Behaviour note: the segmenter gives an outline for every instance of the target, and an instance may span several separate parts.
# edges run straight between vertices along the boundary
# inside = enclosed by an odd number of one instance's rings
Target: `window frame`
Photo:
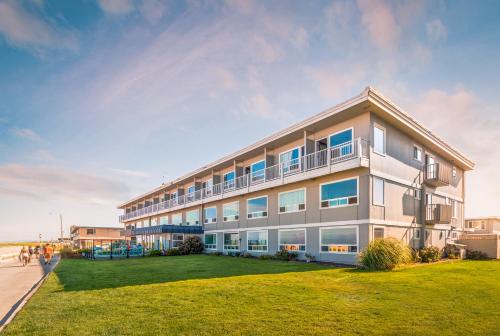
[[[416,228],[413,233],[414,233],[412,239],[415,240],[420,240],[421,238],[421,228]]]
[[[240,251],[241,247],[241,243],[240,241],[241,237],[240,232],[236,231],[224,231],[223,234],[223,251],[236,252]],[[237,249],[226,249],[225,238],[225,234],[237,234],[238,236],[238,238]],[[231,245],[229,246],[233,246],[235,245]]]
[[[354,139],[354,126],[352,126],[347,128],[346,128],[330,134],[327,137],[327,145],[328,145],[327,149],[328,149],[339,146],[343,144],[345,144],[349,142],[353,143]],[[331,144],[331,137],[344,132],[350,130],[351,132],[351,140],[341,144],[333,146],[329,145]]]
[[[385,179],[379,177],[373,176],[372,179],[372,204],[376,206],[385,206]],[[381,181],[382,183],[382,203],[376,203],[375,198],[375,180]]]
[[[412,150],[412,159],[415,161],[422,163],[423,161],[423,148],[420,146],[416,144],[413,144]],[[420,152],[420,159],[416,158],[415,159],[414,153],[415,155],[415,149],[418,149]]]
[[[279,171],[280,171],[282,175],[290,174],[301,170],[301,160],[300,160],[302,156],[301,153],[301,149],[302,145],[298,145],[300,146],[297,146],[279,153],[278,155],[279,167]],[[297,164],[299,168],[300,169],[292,169],[289,167],[294,165],[289,163],[293,161],[288,161],[288,166],[286,168],[282,165],[283,163],[281,159],[282,154],[283,154],[294,151],[294,150],[298,150],[298,158],[295,160],[298,160]]]
[[[217,233],[206,233],[205,231],[203,240],[204,248],[207,250],[217,250]],[[215,237],[215,244],[206,244],[205,239],[206,235],[214,235]],[[211,248],[207,247],[207,245],[215,245],[215,247]]]
[[[260,196],[247,199],[246,202],[246,215],[247,215],[246,219],[249,220],[266,218],[268,217],[269,211],[268,195],[264,195]],[[266,211],[265,209],[266,216],[256,217],[253,216],[254,212],[252,212],[252,217],[250,218],[247,216],[250,214],[249,211],[249,201],[257,199],[261,199],[259,198],[266,198]]]
[[[342,226],[324,227],[320,227],[319,230],[319,253],[332,254],[341,254],[356,255],[360,252],[359,249],[359,226],[355,225],[349,225],[347,226]],[[322,251],[322,232],[326,230],[345,229],[347,228],[355,228],[356,230],[356,252],[352,252],[346,251],[348,252],[328,251]],[[340,244],[327,244],[329,245],[324,245],[326,246],[335,245],[339,245],[340,247]],[[353,245],[341,245],[344,246],[355,246]]]
[[[189,226],[198,225],[200,225],[200,210],[198,209],[192,209],[194,210],[185,211],[185,218],[186,216],[185,224]],[[191,224],[192,223],[188,222],[188,213],[192,213],[196,211],[198,216],[197,223]]]
[[[387,149],[386,146],[386,128],[381,125],[377,123],[374,123],[373,126],[373,152],[377,154],[382,156],[386,156]],[[377,128],[383,132],[383,152],[378,152],[380,151],[376,150],[375,137],[375,129]]]
[[[239,221],[240,219],[240,211],[239,200],[235,201],[226,203],[223,203],[222,208],[222,212],[223,222],[230,222]],[[238,218],[236,220],[236,218],[228,220],[224,219],[230,216],[225,216],[224,211],[224,206],[229,204],[233,204],[235,203],[237,204],[238,214],[237,213]]]
[[[300,253],[301,252],[306,253],[307,251],[307,229],[303,228],[298,228],[294,229],[278,229],[278,249],[279,251],[283,250],[281,245],[291,245],[300,246],[298,247],[300,248],[296,250],[291,250],[287,249],[286,251],[292,252],[296,252]],[[304,244],[286,244],[281,244],[281,235],[283,231],[304,231]],[[303,245],[304,246],[303,250],[300,249],[301,245]]]
[[[250,164],[250,178],[251,182],[259,182],[265,180],[266,170],[266,160],[264,159],[257,161]],[[264,167],[265,168],[254,171],[253,168],[254,164],[255,165],[260,163],[264,163]],[[255,175],[259,178],[255,178],[254,174],[255,172],[259,172],[258,175]]]
[[[182,224],[183,220],[183,216],[182,211],[181,213],[171,214],[171,221],[173,225],[178,225]],[[180,215],[180,222],[178,223],[174,223],[174,218]]]
[[[174,244],[174,242],[178,242],[180,241],[181,243],[184,242],[185,238],[185,235],[182,233],[172,233],[171,240],[172,244],[171,242],[172,248],[178,248],[178,245],[176,244]],[[174,235],[182,235],[182,240],[175,239],[174,241]]]
[[[224,191],[233,189],[236,185],[236,172],[233,168],[233,170],[227,172],[223,174],[222,182],[223,190]],[[226,181],[225,176],[226,178],[226,175],[230,174],[232,173],[234,174],[234,178]],[[232,184],[230,185],[226,185],[226,182],[232,182]]]
[[[247,251],[256,252],[268,252],[269,246],[269,239],[268,230],[248,230],[250,231],[246,231],[246,233]],[[251,250],[248,243],[249,241],[249,233],[262,233],[260,232],[265,232],[266,240],[266,246],[265,250]],[[258,246],[262,246],[260,245],[255,245]]]
[[[376,225],[372,227],[372,236],[373,234],[372,239],[374,240],[376,239],[375,236],[375,230],[379,229],[383,230],[383,234],[382,238],[377,238],[378,239],[382,239],[386,237],[385,232],[385,227],[383,226],[378,226]]]
[[[340,208],[350,206],[358,206],[359,204],[359,176],[355,176],[357,177],[351,177],[342,179],[334,180],[327,182],[326,182],[319,184],[319,209],[322,210]],[[322,186],[325,185],[340,182],[351,180],[352,180],[356,178],[357,184],[356,199],[357,197],[356,203],[350,204],[345,204],[334,206],[323,207],[321,206],[322,200]],[[349,196],[352,197],[354,196]]]
[[[215,205],[211,206],[203,208],[203,223],[206,224],[210,224],[217,223],[217,218],[218,214],[217,211],[217,207],[218,206]],[[215,209],[215,217],[206,218],[206,210],[209,209]],[[212,221],[207,221],[207,219],[209,219]],[[215,222],[214,220],[215,218]]]
[[[305,187],[301,188],[299,188],[291,190],[283,191],[278,193],[278,214],[284,214],[291,213],[302,212],[307,210],[307,188]],[[300,210],[299,209],[290,211],[286,211],[282,212],[280,210],[280,198],[282,194],[283,194],[300,191],[302,190],[304,193],[304,209]]]

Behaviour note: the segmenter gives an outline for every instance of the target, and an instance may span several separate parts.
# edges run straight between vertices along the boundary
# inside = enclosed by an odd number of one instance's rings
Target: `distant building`
[[[475,233],[500,233],[500,217],[491,216],[493,217],[483,217],[471,218],[465,219],[465,227],[471,231]]]
[[[98,241],[106,241],[125,240],[123,228],[117,227],[107,227],[85,226],[72,226],[70,230],[71,238],[71,245],[76,248],[90,248],[93,246],[93,242]]]

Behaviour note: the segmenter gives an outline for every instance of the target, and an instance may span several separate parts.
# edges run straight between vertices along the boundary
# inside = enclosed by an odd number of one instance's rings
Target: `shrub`
[[[204,249],[204,245],[200,237],[196,236],[191,236],[187,238],[179,245],[179,250],[181,254],[185,255],[192,254],[198,254],[202,253]]]
[[[177,256],[181,255],[181,253],[179,249],[177,248],[172,248],[168,250],[167,250],[165,255],[168,256]]]
[[[410,263],[412,259],[411,249],[401,241],[394,238],[384,238],[382,239],[377,239],[370,242],[368,246],[360,255],[360,262],[364,268],[371,270],[391,270],[400,265]]]
[[[59,251],[61,258],[73,258],[78,257],[75,255],[75,251],[73,251],[73,249],[69,247],[64,247]]]
[[[460,257],[460,250],[457,248],[451,245],[447,245],[443,250],[443,252],[446,257],[450,259],[459,259]]]
[[[305,255],[307,262],[313,262],[317,259],[316,258],[315,256],[308,253],[305,254]]]
[[[211,254],[211,255],[216,256],[221,256],[224,254],[221,252],[217,251],[212,253]]]
[[[159,250],[151,250],[150,252],[149,250],[148,256],[154,257],[155,256],[161,256],[162,254],[163,253]]]
[[[262,260],[268,260],[273,259],[273,256],[268,254],[261,254],[258,258]]]
[[[245,252],[241,254],[241,257],[246,258],[251,258],[254,256],[248,252]]]
[[[430,246],[428,247],[424,247],[424,248],[420,250],[419,254],[422,262],[434,262],[439,260],[441,256],[441,253],[439,248],[434,246]]]
[[[276,253],[274,257],[274,258],[278,260],[290,261],[295,260],[298,258],[298,254],[294,252],[290,252],[285,250],[281,250],[277,252]]]
[[[466,254],[466,258],[472,260],[485,260],[489,259],[488,255],[485,253],[480,251],[472,250],[467,250]]]

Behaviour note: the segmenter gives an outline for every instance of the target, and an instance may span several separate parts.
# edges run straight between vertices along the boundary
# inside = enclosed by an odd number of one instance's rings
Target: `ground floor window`
[[[205,249],[209,249],[213,250],[216,249],[217,239],[217,235],[214,233],[210,234],[205,234],[205,239],[204,237],[205,242],[204,243]]]
[[[267,251],[268,249],[268,231],[249,231],[247,234],[247,242],[248,248],[246,248],[250,251]]]
[[[328,228],[320,229],[321,252],[336,253],[358,253],[358,246],[357,227],[335,227],[333,228]]]
[[[382,227],[375,227],[373,230],[373,239],[383,239],[385,235],[385,229]]]
[[[305,229],[298,229],[294,230],[279,230],[279,246],[280,250],[295,251],[305,251],[306,249],[305,237],[306,235]]]
[[[172,234],[172,247],[175,248],[179,247],[179,246],[183,241],[184,239],[184,235],[182,234]]]
[[[239,233],[224,233],[224,249],[227,250],[239,250]]]

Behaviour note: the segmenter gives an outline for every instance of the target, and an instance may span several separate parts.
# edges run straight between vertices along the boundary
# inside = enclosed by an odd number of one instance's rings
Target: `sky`
[[[474,161],[477,167],[466,175],[466,216],[500,215],[500,118],[498,94],[500,87],[500,1],[389,1],[383,0],[329,1],[232,1],[84,0],[80,1],[0,0],[0,241],[57,238],[61,213],[66,236],[71,225],[119,226],[117,204],[204,165],[360,93],[368,85],[373,86]]]

